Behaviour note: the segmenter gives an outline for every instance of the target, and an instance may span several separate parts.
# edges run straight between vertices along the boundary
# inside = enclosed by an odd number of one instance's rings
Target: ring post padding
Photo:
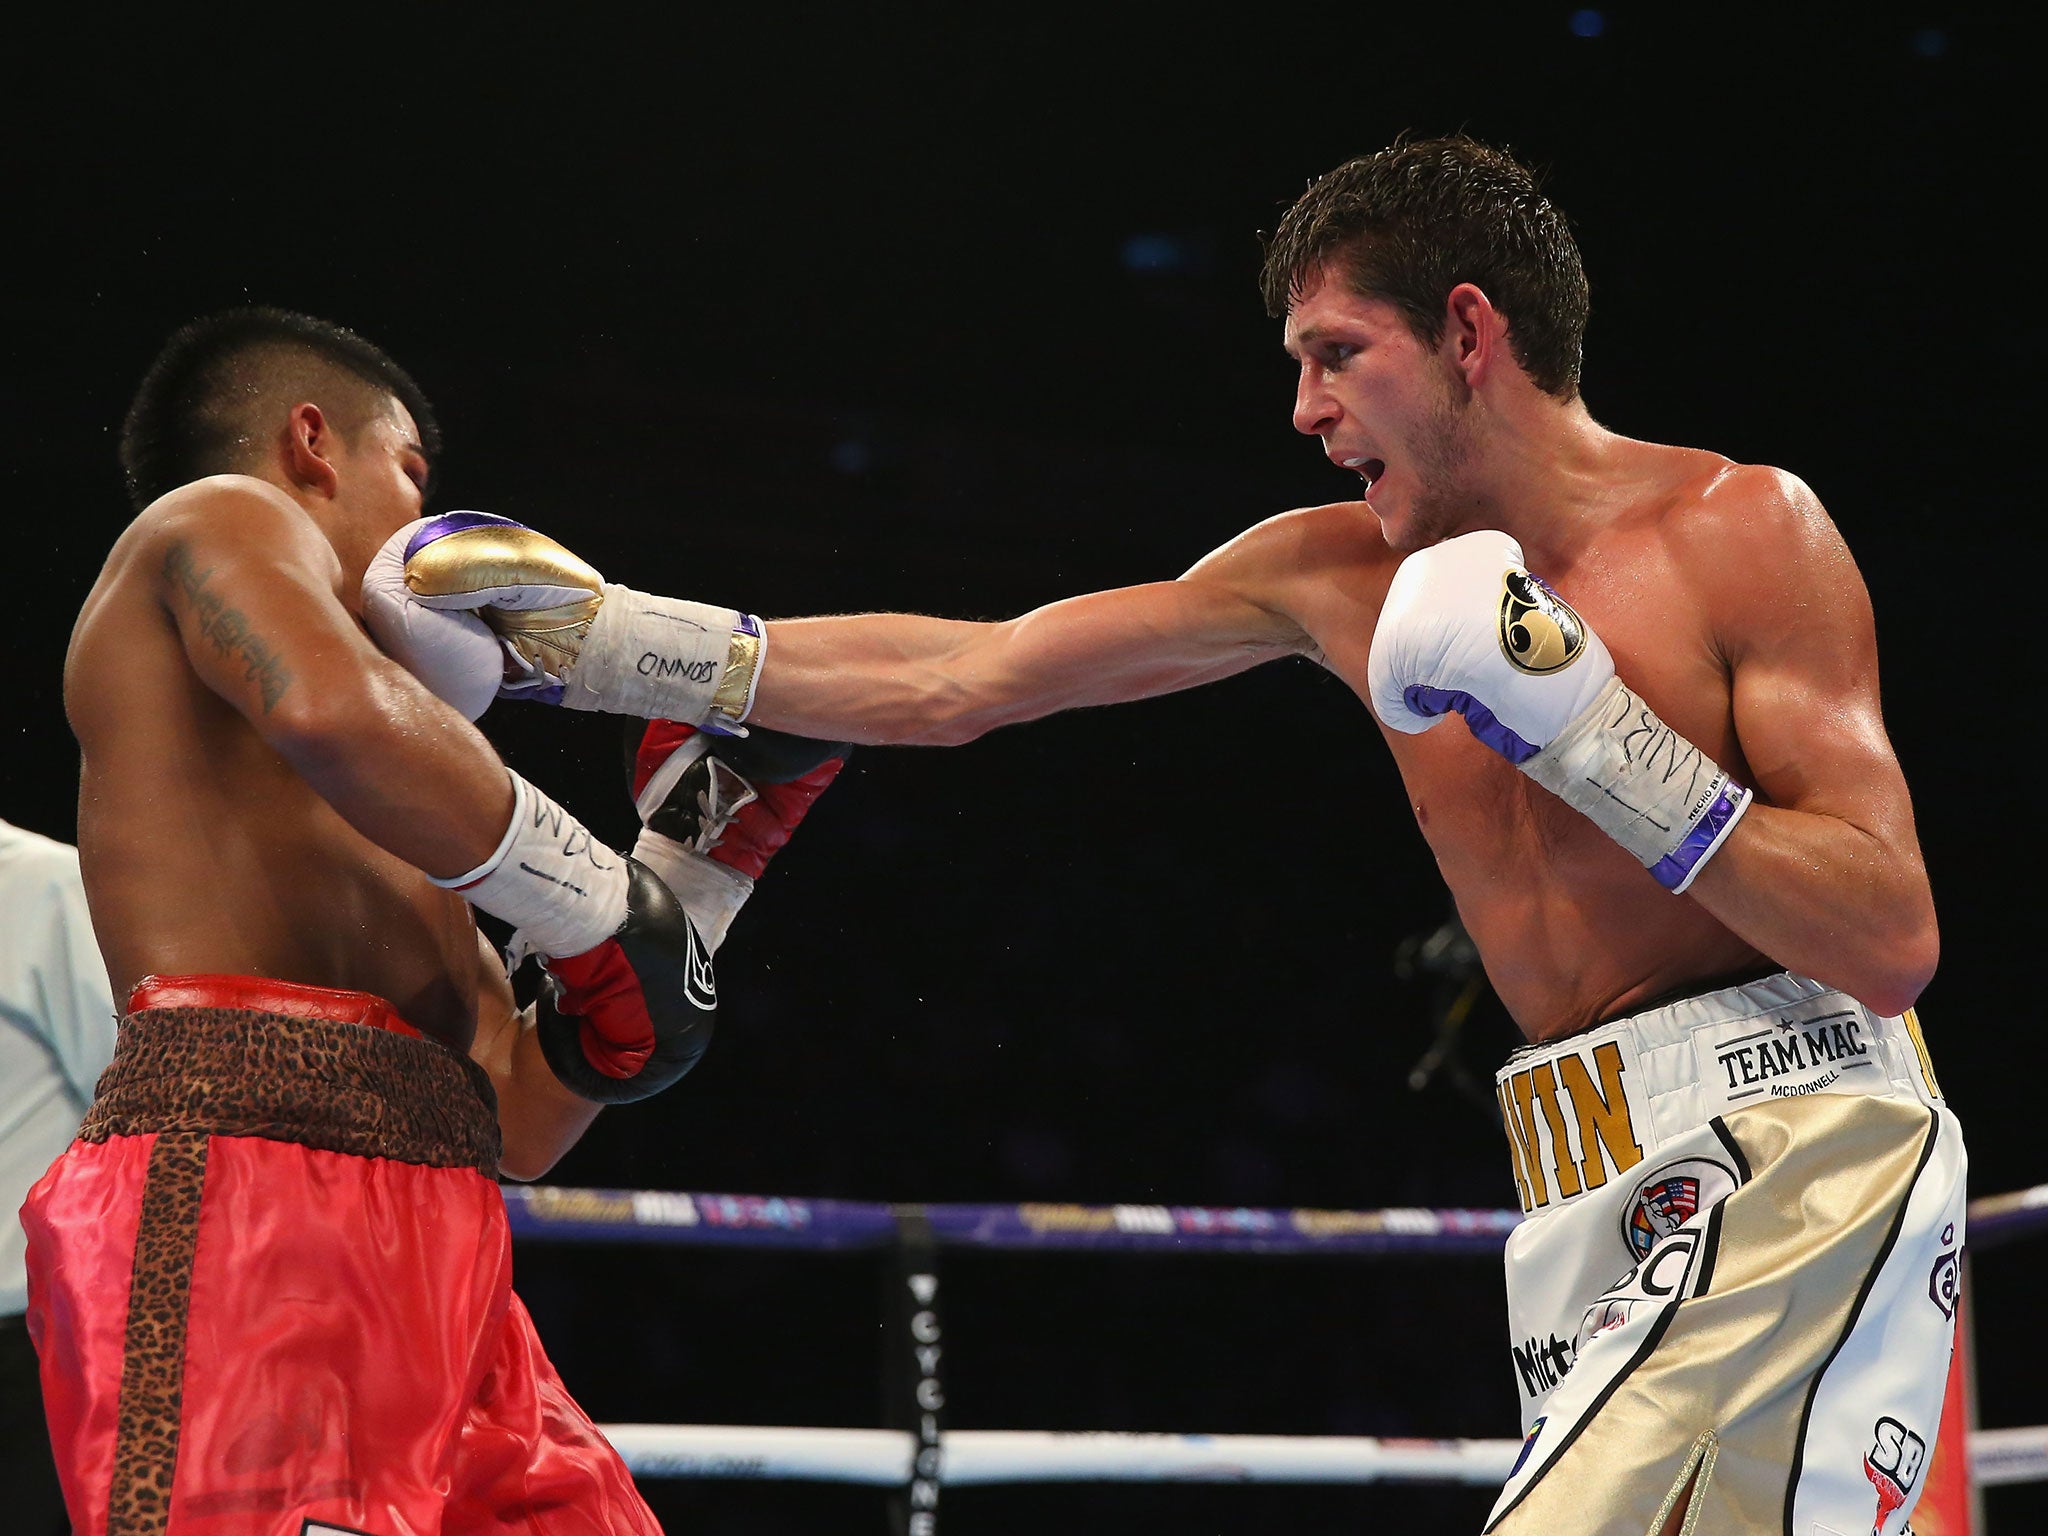
[[[889,1271],[890,1352],[885,1377],[884,1421],[909,1432],[910,1450],[901,1484],[890,1500],[889,1522],[892,1536],[937,1536],[939,1500],[942,1478],[944,1389],[940,1373],[942,1350],[937,1252],[932,1225],[923,1207],[906,1203],[892,1208],[897,1243]]]

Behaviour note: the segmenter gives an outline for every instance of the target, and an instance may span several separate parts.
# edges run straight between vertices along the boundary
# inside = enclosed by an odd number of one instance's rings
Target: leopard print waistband
[[[255,1136],[339,1153],[441,1167],[472,1167],[495,1178],[501,1149],[494,1090],[480,1066],[432,1042],[362,1025],[300,1018],[246,1009],[175,1007],[132,1012],[121,1020],[117,1048],[79,1133],[81,1140],[100,1143],[112,1136],[191,1131],[214,1135]]]

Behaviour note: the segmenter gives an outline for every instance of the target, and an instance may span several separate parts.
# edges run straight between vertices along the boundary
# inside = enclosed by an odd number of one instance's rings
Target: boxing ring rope
[[[1521,1444],[1513,1440],[1435,1440],[1362,1437],[948,1430],[941,1435],[940,1485],[947,1487],[1034,1482],[1140,1482],[1183,1481],[1330,1484],[1394,1481],[1497,1486],[1506,1480]],[[910,1431],[729,1426],[607,1425],[602,1429],[637,1476],[825,1481],[900,1487],[911,1479],[916,1443]]]
[[[633,1472],[642,1477],[822,1481],[908,1488],[1047,1481],[1210,1481],[1338,1484],[1388,1481],[1495,1486],[1504,1481],[1522,1444],[1516,1440],[956,1430],[940,1428],[938,1282],[931,1259],[941,1247],[1114,1252],[1304,1254],[1497,1253],[1522,1216],[1514,1210],[1400,1208],[1375,1211],[1033,1203],[903,1205],[773,1196],[510,1186],[503,1188],[514,1237],[534,1241],[895,1251],[904,1277],[905,1417],[917,1430],[628,1424],[602,1426]],[[2048,1480],[2048,1425],[1974,1431],[1969,1440],[1972,1480],[1980,1486]],[[2048,1230],[2048,1184],[1970,1202],[1968,1247],[1974,1254]]]

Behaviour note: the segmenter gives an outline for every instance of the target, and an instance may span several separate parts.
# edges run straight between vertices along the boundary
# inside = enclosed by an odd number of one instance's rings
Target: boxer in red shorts
[[[542,791],[510,772],[471,723],[385,656],[363,630],[359,592],[370,557],[394,530],[420,517],[438,441],[430,409],[411,378],[360,336],[306,316],[252,309],[196,322],[173,337],[138,391],[121,444],[136,515],[87,598],[67,656],[65,702],[83,753],[79,840],[87,895],[115,991],[129,1000],[115,1057],[79,1137],[29,1196],[30,1317],[67,1509],[80,1536],[530,1533],[571,1536],[658,1531],[623,1464],[565,1392],[509,1284],[509,1241],[495,1174],[531,1179],[548,1169],[606,1104],[645,1096],[678,1079],[706,1048],[716,1003],[710,957],[739,897],[839,764],[835,749],[808,742],[777,760],[806,792],[757,794],[713,739],[664,723],[643,746],[635,793],[658,767],[668,794],[641,798],[647,857],[683,890],[602,844]],[[518,1012],[502,963],[476,930],[472,904],[514,925],[513,953],[538,955],[549,974],[535,1008]],[[694,887],[721,889],[721,901],[699,913]]]

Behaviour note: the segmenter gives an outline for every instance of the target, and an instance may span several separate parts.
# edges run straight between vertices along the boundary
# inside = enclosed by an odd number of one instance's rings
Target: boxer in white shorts
[[[1691,1485],[1688,1531],[1839,1533],[1885,1529],[1918,1489],[1939,1420],[1946,1375],[1932,1368],[1951,1345],[1967,1164],[1957,1123],[1941,1099],[1913,1014],[1883,1019],[1838,991],[1786,974],[1671,1004],[1515,1055],[1496,1082],[1526,1220],[1507,1244],[1512,1357],[1522,1395],[1525,1446],[1486,1529],[1513,1532],[1658,1530]],[[1687,1450],[1673,1477],[1673,1447]]]
[[[549,703],[734,727],[747,720],[825,740],[949,744],[1060,709],[1138,699],[1219,679],[1276,657],[1306,657],[1346,682],[1376,713],[1425,836],[1500,996],[1530,1041],[1562,1048],[1556,1073],[1635,1125],[1640,1154],[1607,1150],[1549,1193],[1515,1251],[1517,1340],[1530,1354],[1533,1441],[1498,1528],[1520,1532],[1900,1532],[1947,1367],[1947,1317],[1881,1264],[1884,1283],[1861,1286],[1903,1207],[1886,1265],[1945,1264],[1959,1242],[1961,1151],[1953,1120],[1898,1085],[1898,1025],[1934,971],[1939,938],[1908,794],[1882,722],[1870,599],[1838,532],[1809,488],[1784,471],[1619,435],[1594,420],[1578,390],[1588,288],[1568,226],[1525,169],[1499,150],[1453,138],[1405,141],[1321,177],[1287,214],[1269,247],[1265,291],[1299,371],[1293,421],[1364,486],[1359,498],[1270,517],[1169,580],[1079,596],[994,625],[890,613],[776,622],[613,585],[530,529],[461,546],[403,530],[373,566],[364,612],[381,643],[445,696],[498,689]],[[1720,1059],[1694,1061],[1704,1088],[1678,1093],[1683,1037],[1616,1049],[1612,1082],[1579,1044],[1643,1009],[1787,970],[1858,1022],[1853,1039],[1884,1055],[1890,1097],[1869,1091],[1877,1071],[1850,1065],[1812,1095],[1705,1102]],[[1656,1285],[1679,1247],[1708,1259],[1644,1363],[1603,1399],[1593,1383],[1654,1321],[1620,1295],[1574,1365],[1585,1312],[1633,1261],[1615,1206],[1658,1170],[1708,1160],[1727,1177],[1673,1172],[1646,1194],[1640,1239],[1711,1210],[1637,1277]],[[1285,722],[1219,718],[1214,757],[1185,769],[1244,790],[1232,816],[1260,835],[1312,836],[1338,808],[1289,802]],[[1103,397],[1131,414],[1172,409],[1175,381],[1139,354]],[[1537,1094],[1517,1119],[1539,1152],[1556,1113],[1566,1148],[1604,1113],[1585,1101]],[[1778,1300],[1844,1293],[1790,1353],[1764,1290]],[[1859,1359],[1876,1329],[1901,1406],[1872,1408]],[[1218,845],[1218,897],[1293,904],[1315,893],[1240,890]],[[1078,782],[1053,814],[1115,823]],[[1845,1479],[1885,1506],[1850,1518],[1830,1489]],[[1708,1326],[1719,1369],[1675,1350]],[[1758,995],[1727,1003],[1730,1029],[1767,1012]],[[1805,1398],[1780,1435],[1756,1397],[1769,1387],[1772,1411]],[[1004,338],[989,335],[978,368],[1002,367]],[[1935,1123],[1941,1130],[1912,1194],[1905,1191]],[[1774,1475],[1781,1508],[1755,1514]],[[1712,1130],[1718,1114],[1747,1168]]]

